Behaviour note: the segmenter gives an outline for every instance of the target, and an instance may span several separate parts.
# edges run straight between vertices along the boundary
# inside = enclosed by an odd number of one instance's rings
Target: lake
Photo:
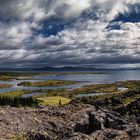
[[[26,80],[19,80],[5,81],[0,81],[0,83],[5,83],[13,85],[12,87],[3,89],[0,89],[0,93],[2,93],[14,90],[29,89],[29,90],[46,89],[52,89],[63,88],[72,89],[79,88],[85,85],[95,84],[110,83],[116,82],[118,81],[135,80],[140,80],[140,70],[111,70],[107,71],[92,71],[95,72],[101,72],[102,74],[67,74],[63,74],[65,75],[58,74],[42,76],[35,76],[30,79]],[[36,82],[41,81],[54,80],[52,79],[58,80],[62,80],[79,81],[83,81],[80,83],[69,85],[53,87],[29,87],[17,86],[18,83],[25,81],[29,81]]]

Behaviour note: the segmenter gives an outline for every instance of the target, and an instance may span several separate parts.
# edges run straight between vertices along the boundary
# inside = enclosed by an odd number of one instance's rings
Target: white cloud
[[[140,3],[140,0],[118,0],[114,1],[110,0],[45,0],[11,0],[13,1],[5,0],[1,0],[0,3],[0,53],[0,58],[3,62],[5,58],[5,60],[11,62],[23,62],[25,61],[30,63],[35,62],[40,64],[43,63],[49,64],[52,63],[55,65],[68,64],[81,64],[79,63],[88,64],[104,63],[108,64],[115,63],[139,63],[140,59],[139,55],[140,49],[140,22],[135,23],[133,22],[127,22],[125,23],[120,21],[113,23],[115,27],[117,23],[120,29],[113,28],[108,31],[107,27],[113,19],[117,17],[119,13],[125,14],[126,12],[130,13],[131,12],[127,5],[128,3],[135,4]],[[70,26],[69,25],[65,28],[59,31],[56,35],[46,36],[41,32],[36,32],[33,30],[45,30],[43,24],[52,20],[57,19],[64,23],[69,21],[72,22]],[[96,19],[88,17],[90,14],[97,15]],[[55,30],[51,24],[49,27],[50,30]],[[86,16],[81,16],[83,13],[88,15]]]

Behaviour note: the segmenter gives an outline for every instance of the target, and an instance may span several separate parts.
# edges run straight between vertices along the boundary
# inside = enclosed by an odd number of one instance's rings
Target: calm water
[[[108,93],[94,93],[92,94],[80,94],[75,96],[76,98],[87,97],[93,96],[104,95]]]
[[[11,88],[1,89],[0,88],[0,93],[2,93],[7,92],[12,90],[29,89],[33,90],[42,89],[50,89],[63,88],[67,88],[72,89],[79,88],[85,85],[93,84],[110,83],[118,81],[135,80],[140,80],[140,70],[113,70],[111,71],[105,71],[105,73],[103,74],[76,74],[60,75],[56,75],[40,76],[36,76],[31,79],[27,80],[15,80],[8,82],[0,81],[0,83],[5,83],[13,85]],[[51,79],[64,80],[78,81],[82,81],[81,83],[69,85],[56,87],[27,87],[17,86],[18,83],[25,81],[31,81],[35,82],[38,81],[42,81],[53,80]]]

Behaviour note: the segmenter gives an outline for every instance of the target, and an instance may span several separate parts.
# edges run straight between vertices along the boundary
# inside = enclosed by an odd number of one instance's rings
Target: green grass
[[[35,91],[29,90],[14,90],[12,91],[11,91],[0,94],[1,98],[3,96],[14,98],[17,97],[21,97],[25,94],[29,94]]]
[[[20,90],[15,90],[17,91],[12,91],[1,94],[0,95],[1,96],[11,97],[12,98],[17,97],[21,97],[24,93],[24,91]]]
[[[71,101],[71,99],[62,97],[60,96],[52,96],[54,97],[50,97],[38,98],[37,99],[40,103],[40,105],[46,105],[55,106],[67,104]],[[60,104],[60,102],[61,102],[61,103]]]

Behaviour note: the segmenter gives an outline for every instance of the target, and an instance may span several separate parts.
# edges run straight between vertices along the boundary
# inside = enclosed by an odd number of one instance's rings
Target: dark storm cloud
[[[140,61],[139,53],[140,51],[140,20],[139,16],[140,12],[139,10],[140,0],[120,0],[116,1],[108,0],[68,0],[70,1],[62,0],[25,0],[1,0],[0,3],[0,58],[1,62],[0,63],[2,67],[12,66],[15,67],[28,66],[65,65],[99,65],[108,67],[114,64],[118,67],[123,65],[131,67],[138,66]]]

